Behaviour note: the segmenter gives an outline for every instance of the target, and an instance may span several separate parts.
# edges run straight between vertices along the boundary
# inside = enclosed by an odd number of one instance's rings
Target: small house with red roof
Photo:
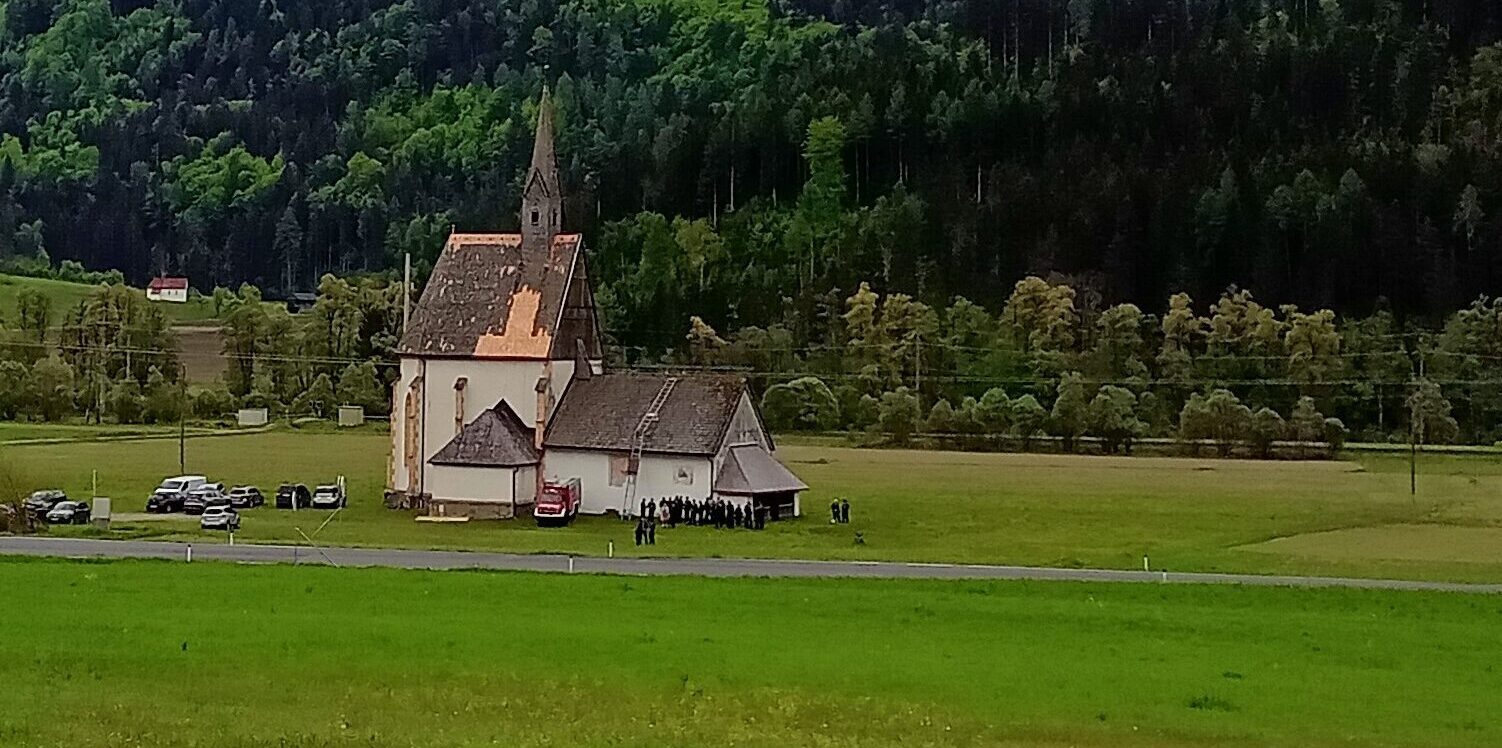
[[[185,277],[163,276],[151,279],[146,291],[147,300],[177,303],[184,303],[188,302],[189,280]]]

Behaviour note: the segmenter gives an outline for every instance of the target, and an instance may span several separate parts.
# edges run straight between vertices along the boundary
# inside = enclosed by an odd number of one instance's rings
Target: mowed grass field
[[[0,677],[7,699],[0,713],[0,744],[8,746],[909,746],[1188,747],[1209,746],[1495,746],[1502,742],[1502,644],[1495,635],[1502,597],[1435,593],[1056,583],[636,578],[174,563],[1,560]]]
[[[1140,569],[1146,554],[1153,569],[1340,575],[1497,582],[1502,575],[1502,466],[1495,457],[1423,457],[1419,496],[1409,496],[1406,460],[1365,456],[1358,462],[1278,462],[1161,458],[1119,458],[850,449],[823,445],[784,444],[779,454],[813,488],[804,496],[805,517],[758,532],[666,527],[653,548],[635,548],[630,526],[609,518],[583,518],[570,529],[539,529],[524,521],[434,525],[382,507],[388,435],[382,429],[281,431],[188,440],[187,469],[230,484],[253,483],[269,494],[283,481],[329,482],[342,473],[348,478],[352,504],[316,536],[321,544],[604,554],[612,541],[617,554],[927,561]],[[171,439],[0,447],[0,460],[38,484],[86,497],[92,470],[98,469],[101,494],[116,498],[116,511],[137,512],[161,477],[178,473],[178,444]],[[246,512],[240,541],[300,542],[299,528],[311,534],[327,515],[267,509]],[[194,517],[116,523],[126,534],[223,543],[225,535],[201,533]],[[852,525],[829,525],[826,506],[832,496],[849,497],[854,508]],[[62,528],[57,533],[88,533],[84,528]]]

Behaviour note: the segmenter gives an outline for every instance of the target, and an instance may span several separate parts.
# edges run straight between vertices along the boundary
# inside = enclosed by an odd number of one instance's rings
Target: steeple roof
[[[545,87],[542,92],[538,110],[538,116],[531,165],[528,172],[524,194],[525,199],[533,199],[542,197],[553,198],[561,197],[560,180],[555,145],[554,108],[549,90]]]

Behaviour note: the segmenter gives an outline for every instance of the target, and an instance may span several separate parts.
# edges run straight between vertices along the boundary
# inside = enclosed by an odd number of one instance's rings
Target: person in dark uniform
[[[647,520],[646,529],[647,545],[655,545],[655,530],[657,522],[655,517],[649,517]]]
[[[830,524],[837,524],[840,520],[840,505],[838,499],[833,499],[830,505],[831,517]]]
[[[840,505],[840,522],[843,524],[848,524],[850,520],[850,504],[848,499],[842,499]]]
[[[638,517],[635,529],[635,544],[639,546],[643,545],[644,539],[644,517]]]

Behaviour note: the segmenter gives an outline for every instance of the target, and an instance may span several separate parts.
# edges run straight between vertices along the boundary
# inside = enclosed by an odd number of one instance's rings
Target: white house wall
[[[581,484],[581,511],[588,514],[603,514],[609,511],[620,511],[624,503],[626,489],[624,484],[612,486],[610,480],[612,453],[625,459],[626,452],[589,451],[552,448],[547,451],[544,458],[545,474],[549,482],[560,482],[579,477]],[[699,456],[671,456],[643,454],[635,490],[637,501],[677,496],[701,500],[709,497],[713,480],[711,459]],[[691,476],[691,483],[679,482],[680,467]]]

